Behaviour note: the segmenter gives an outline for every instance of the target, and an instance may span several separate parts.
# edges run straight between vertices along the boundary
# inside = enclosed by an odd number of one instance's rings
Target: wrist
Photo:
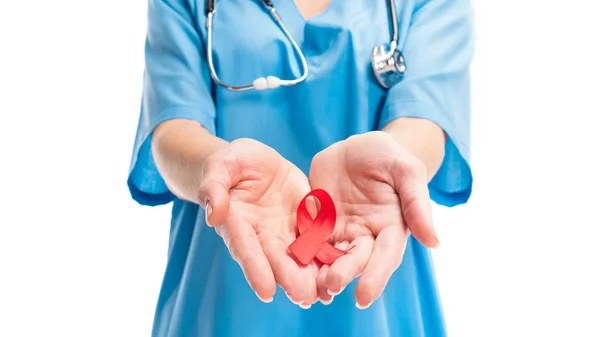
[[[426,167],[429,181],[433,178],[439,169],[444,159],[445,151],[446,134],[437,124],[427,119],[415,118],[406,118],[402,117],[392,121],[385,126],[382,131],[387,133],[401,146],[422,162]]]
[[[209,156],[227,146],[228,142],[213,135],[206,129],[197,122],[189,120],[179,119],[173,119],[165,122],[159,125],[153,133],[153,147],[154,153],[160,156],[175,156],[186,161],[195,162],[202,162]]]
[[[197,192],[201,182],[203,162],[210,156],[227,146],[228,142],[213,135],[197,122],[183,119],[174,119],[162,123],[154,130],[152,138],[152,151],[155,163],[161,175],[170,191],[179,198],[185,200],[197,203]]]

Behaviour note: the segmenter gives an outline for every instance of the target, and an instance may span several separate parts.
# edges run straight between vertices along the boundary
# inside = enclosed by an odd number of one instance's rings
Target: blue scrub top
[[[206,60],[205,0],[149,0],[149,8],[143,100],[128,182],[132,197],[143,206],[173,203],[168,262],[156,309],[153,337],[255,336],[326,337],[446,336],[446,332],[430,252],[411,237],[401,266],[392,277],[381,297],[366,310],[355,308],[354,282],[327,307],[318,302],[307,311],[291,303],[280,288],[270,304],[262,304],[247,284],[240,268],[230,256],[221,238],[205,224],[203,210],[197,205],[177,199],[169,192],[154,163],[151,152],[151,133],[158,124],[169,119],[182,118],[198,121],[211,132],[229,141],[242,137],[253,138],[271,146],[306,173],[315,153],[354,134],[380,129],[392,120],[401,117],[426,118],[440,125],[449,136],[443,165],[429,185],[432,199],[439,204],[452,206],[467,202],[471,192],[472,179],[469,165],[470,89],[468,68],[473,52],[473,31],[469,0],[397,0],[399,47],[405,55],[407,71],[404,81],[387,91],[379,87],[371,69],[370,57],[373,46],[389,42],[391,33],[386,0],[333,0],[325,12],[305,21],[292,0],[273,0],[274,5],[306,55],[310,73],[306,81],[296,86],[264,91],[231,92],[218,86],[211,80]],[[216,70],[223,81],[235,85],[248,84],[258,77],[272,75],[285,79],[297,78],[302,72],[291,44],[258,0],[218,0],[214,26],[214,58]]]

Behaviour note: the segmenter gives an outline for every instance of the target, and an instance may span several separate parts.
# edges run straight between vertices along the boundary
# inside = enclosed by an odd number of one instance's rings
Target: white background
[[[126,337],[149,336],[156,300],[167,255],[169,207],[144,208],[131,201],[125,184],[140,103],[147,1],[0,0],[0,336],[95,336]],[[600,336],[600,243],[599,182],[600,164],[600,25],[598,5],[593,1],[478,0],[474,2],[478,48],[473,63],[473,146],[474,191],[470,204],[452,209],[436,208],[436,223],[442,243],[435,257],[450,337],[523,336]]]

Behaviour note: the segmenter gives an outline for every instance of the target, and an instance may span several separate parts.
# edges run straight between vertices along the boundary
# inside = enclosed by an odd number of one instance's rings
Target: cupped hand
[[[301,200],[310,190],[308,179],[303,172],[273,149],[257,141],[246,139],[241,139],[232,142],[226,147],[207,158],[204,163],[202,182],[199,193],[199,202],[206,211],[208,224],[214,226],[217,232],[224,240],[233,259],[240,265],[249,284],[262,301],[271,302],[278,283],[283,288],[293,302],[304,307],[313,303],[317,300],[316,283],[318,268],[315,264],[300,267],[288,253],[288,245],[296,239],[296,210]]]
[[[377,131],[355,136],[334,144],[316,155],[312,162],[309,177],[311,189],[324,189],[333,197],[337,212],[337,223],[330,241],[341,249],[352,248],[347,254],[342,256],[329,266],[322,266],[317,279],[318,296],[323,301],[329,301],[356,277],[360,276],[355,293],[358,307],[367,307],[381,294],[394,271],[400,266],[408,237],[410,233],[427,247],[437,247],[438,241],[431,221],[431,206],[427,185],[427,173],[423,163],[403,148],[388,133]]]

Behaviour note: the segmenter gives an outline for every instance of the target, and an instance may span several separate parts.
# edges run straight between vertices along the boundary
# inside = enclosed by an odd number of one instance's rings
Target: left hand
[[[328,302],[348,284],[360,275],[355,294],[358,307],[367,307],[381,294],[394,271],[400,266],[410,232],[426,247],[437,247],[439,242],[434,231],[431,218],[431,204],[427,187],[428,177],[424,164],[401,146],[386,132],[377,131],[354,136],[334,144],[316,155],[311,164],[309,178],[311,189],[325,189],[334,200],[337,212],[337,221],[330,242],[340,248],[354,247],[345,255],[339,258],[330,266],[322,265],[317,278],[318,297],[324,302]]]

